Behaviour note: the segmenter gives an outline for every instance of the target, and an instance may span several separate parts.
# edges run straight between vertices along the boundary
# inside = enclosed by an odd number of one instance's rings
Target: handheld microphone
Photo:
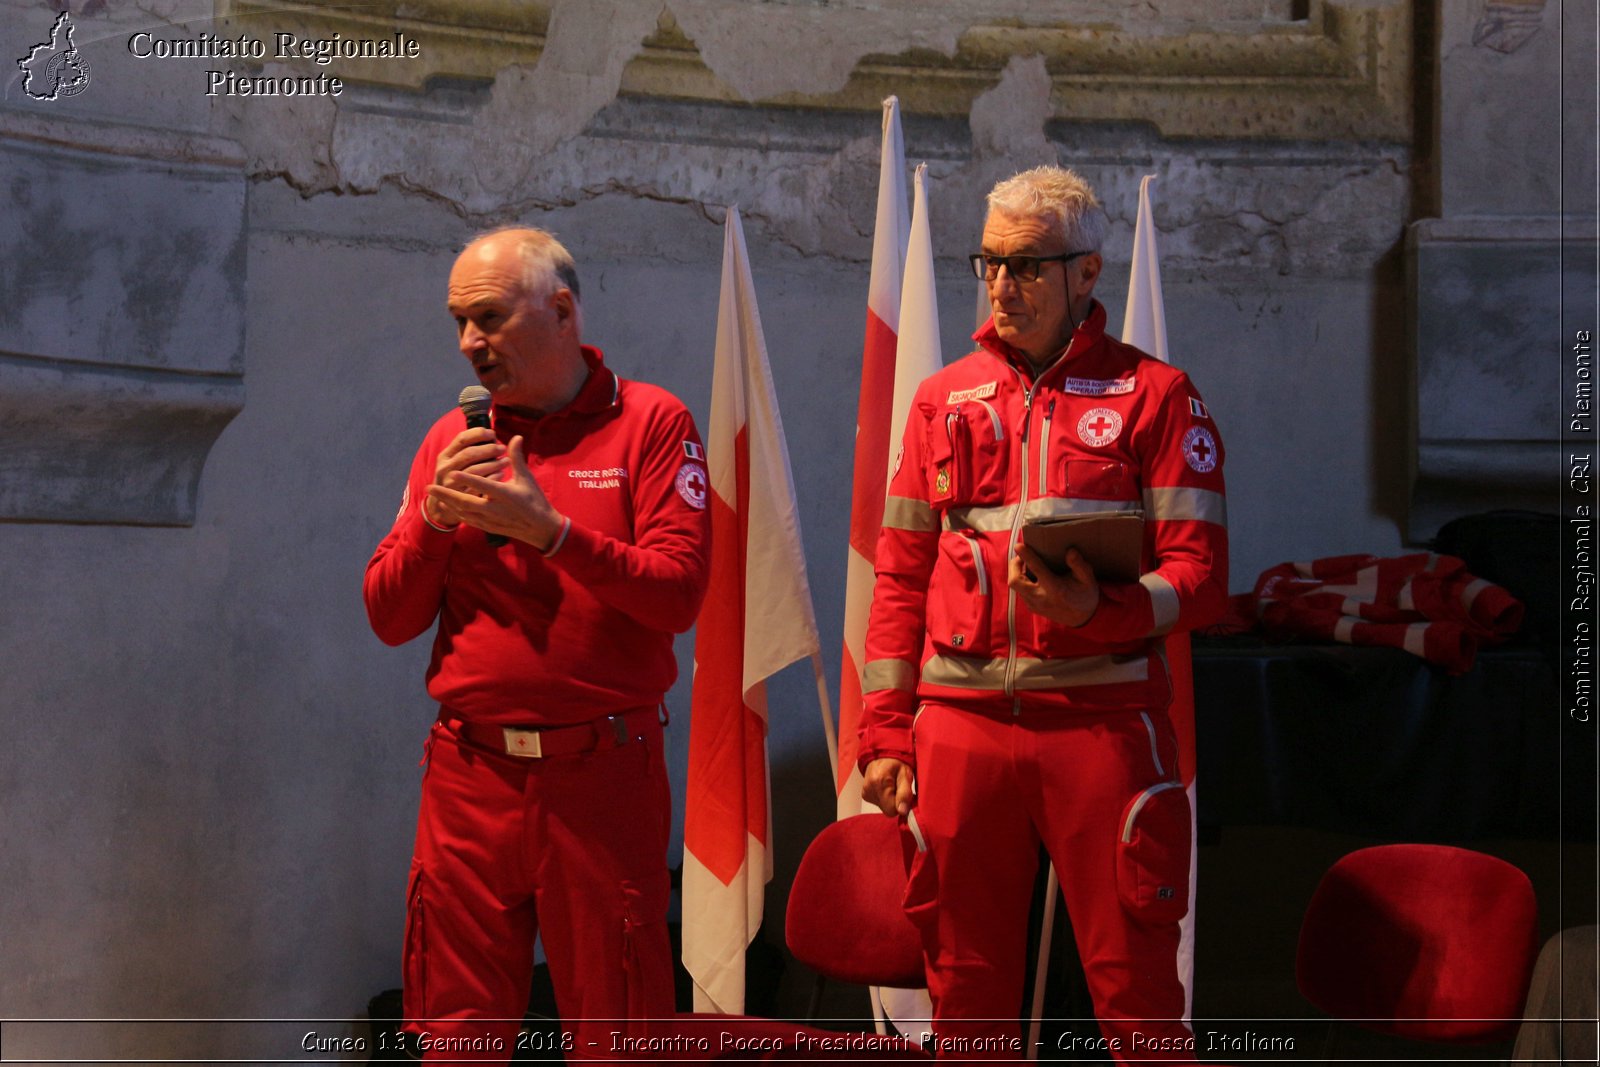
[[[491,395],[487,389],[478,385],[471,385],[464,388],[459,394],[458,405],[465,417],[468,428],[492,428],[489,412],[491,403]],[[506,536],[493,533],[486,533],[486,540],[491,547],[500,547],[508,544],[509,540]]]

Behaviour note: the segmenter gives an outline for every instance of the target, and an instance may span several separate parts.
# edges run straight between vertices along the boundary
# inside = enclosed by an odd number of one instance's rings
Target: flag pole
[[[1053,928],[1056,912],[1056,897],[1059,890],[1059,877],[1052,861],[1048,868],[1043,915],[1037,955],[1027,1044],[1024,1053],[1024,1059],[1031,1061],[1037,1059],[1043,1011],[1045,987],[1053,938]]]
[[[833,721],[833,715],[820,650],[811,654],[811,658],[821,711],[830,765],[830,782],[838,782],[838,752],[837,737]]]

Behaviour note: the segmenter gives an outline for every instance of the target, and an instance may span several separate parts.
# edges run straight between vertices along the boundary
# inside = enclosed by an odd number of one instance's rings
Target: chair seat
[[[1492,856],[1449,846],[1406,844],[1361,849],[1342,858],[1325,874],[1308,907],[1301,927],[1296,966],[1299,989],[1311,1003],[1332,1016],[1382,1032],[1422,1039],[1462,1042],[1491,1041],[1511,1036],[1522,1016],[1537,944],[1537,910],[1532,884],[1521,870]]]
[[[828,824],[807,849],[792,884],[786,918],[786,940],[796,959],[831,980],[897,988],[920,988],[925,982],[921,941],[917,929],[906,916],[902,906],[907,877],[896,821],[872,812]]]

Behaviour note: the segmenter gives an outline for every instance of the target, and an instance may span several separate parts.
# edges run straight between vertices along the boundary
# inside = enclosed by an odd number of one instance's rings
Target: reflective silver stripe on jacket
[[[1147,656],[1141,653],[1131,657],[1095,656],[1048,660],[1017,656],[1012,688],[1034,690],[1093,685],[1141,682],[1148,681]],[[935,655],[922,666],[921,676],[925,683],[953,688],[1004,691],[1007,659],[984,659],[943,655]]]
[[[1030,500],[1023,510],[1023,521],[1030,522],[1094,513],[1116,512],[1141,513],[1141,502],[1133,500],[1123,501],[1079,498],[1043,497]],[[1006,532],[1012,529],[1016,518],[1017,504],[992,507],[953,508],[944,514],[942,526],[945,531],[968,530],[983,532]]]
[[[1227,528],[1226,499],[1222,494],[1214,491],[1188,487],[1170,487],[1166,488],[1144,488],[1143,499],[1147,519],[1155,520],[1182,521],[1203,521]]]
[[[890,528],[918,532],[931,532],[938,529],[938,523],[931,505],[919,499],[891,495],[886,498],[882,526]]]
[[[867,661],[862,671],[862,694],[885,690],[914,691],[917,683],[917,671],[913,664],[898,659],[879,659]]]
[[[1159,636],[1168,633],[1178,622],[1180,606],[1178,592],[1166,579],[1151,571],[1141,576],[1139,582],[1150,595],[1153,618],[1151,636]]]

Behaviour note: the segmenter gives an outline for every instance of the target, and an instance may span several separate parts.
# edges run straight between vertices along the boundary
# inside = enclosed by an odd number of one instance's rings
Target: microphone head
[[[487,416],[491,405],[491,393],[481,385],[470,385],[461,390],[458,399],[458,404],[461,410],[469,419],[474,416]]]

